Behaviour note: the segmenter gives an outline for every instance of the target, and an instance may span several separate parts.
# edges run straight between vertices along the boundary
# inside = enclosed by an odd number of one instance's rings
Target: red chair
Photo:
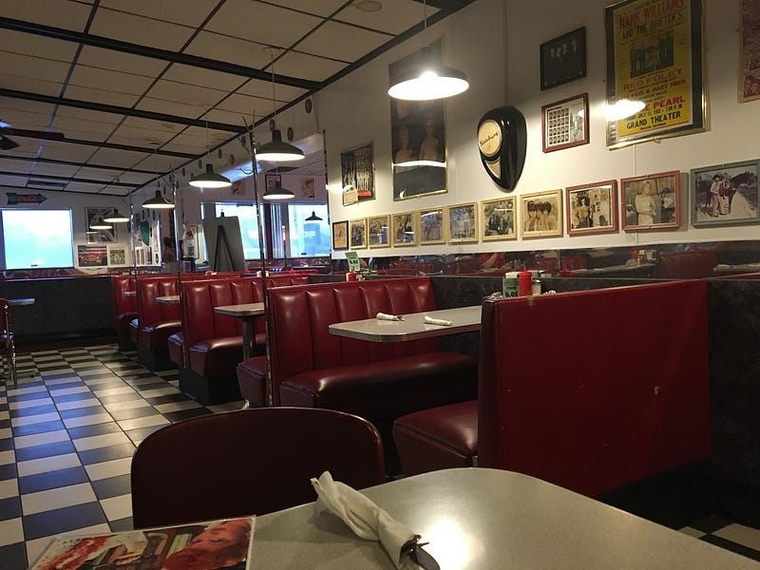
[[[328,409],[278,407],[234,411],[197,417],[164,427],[148,436],[138,447],[131,464],[131,490],[134,529],[248,515],[261,515],[317,499],[309,480],[329,470],[334,478],[358,489],[386,482],[382,441],[375,427],[360,417]]]
[[[4,298],[0,298],[0,354],[4,355],[3,370],[5,374],[5,364],[7,360],[9,370],[7,384],[17,385],[17,374],[14,335],[11,330],[10,319],[10,303],[8,299]]]

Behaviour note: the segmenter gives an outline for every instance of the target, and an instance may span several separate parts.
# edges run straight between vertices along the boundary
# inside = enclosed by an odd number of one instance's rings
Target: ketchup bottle
[[[532,294],[532,274],[528,271],[521,271],[518,276],[519,282],[519,296],[527,296]]]

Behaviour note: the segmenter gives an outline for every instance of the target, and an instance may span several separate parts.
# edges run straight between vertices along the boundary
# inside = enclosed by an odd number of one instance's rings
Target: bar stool
[[[10,308],[11,304],[9,300],[5,298],[0,298],[0,353],[4,356],[3,367],[3,373],[5,374],[6,361],[9,369],[6,384],[17,385],[17,378],[16,359],[14,335],[11,329],[10,318]]]

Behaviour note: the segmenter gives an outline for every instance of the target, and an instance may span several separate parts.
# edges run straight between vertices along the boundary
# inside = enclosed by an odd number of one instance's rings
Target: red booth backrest
[[[336,336],[329,333],[328,326],[332,323],[372,318],[379,312],[405,314],[434,310],[436,306],[430,278],[395,279],[329,283],[298,286],[269,290],[270,351],[275,395],[279,390],[279,384],[282,380],[307,371],[387,360],[406,355],[438,350],[437,339],[412,342],[388,343],[376,343]]]
[[[125,296],[125,292],[135,290],[135,276],[112,276],[112,286],[115,318],[122,314],[129,313],[133,313],[137,311],[136,301],[136,297],[129,297]]]
[[[483,307],[479,391],[479,465],[522,472],[592,496],[707,457],[710,445],[707,304],[705,280],[694,280],[485,302]]]
[[[174,321],[179,321],[179,309],[177,305],[167,304],[159,304],[155,297],[175,295],[178,293],[177,282],[177,275],[167,275],[144,277],[138,277],[136,281],[138,319],[141,328],[156,323]]]

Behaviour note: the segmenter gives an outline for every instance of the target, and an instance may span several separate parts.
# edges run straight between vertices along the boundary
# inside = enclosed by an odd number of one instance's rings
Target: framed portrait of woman
[[[565,195],[568,236],[618,232],[617,212],[617,180],[609,180],[590,184],[568,187]]]
[[[521,227],[520,234],[522,238],[559,237],[563,236],[563,211],[562,198],[563,194],[561,189],[520,195],[520,218],[519,223]]]
[[[332,224],[332,232],[333,250],[344,250],[348,249],[348,245],[349,223],[347,219],[342,221],[334,222]]]
[[[665,172],[621,179],[621,207],[622,227],[624,231],[658,230],[665,229],[676,229],[680,227],[680,193],[680,171],[675,171]]]
[[[368,229],[367,233],[368,237],[368,244],[370,248],[389,247],[390,243],[390,217],[387,215],[380,215],[367,218],[368,225]]]

